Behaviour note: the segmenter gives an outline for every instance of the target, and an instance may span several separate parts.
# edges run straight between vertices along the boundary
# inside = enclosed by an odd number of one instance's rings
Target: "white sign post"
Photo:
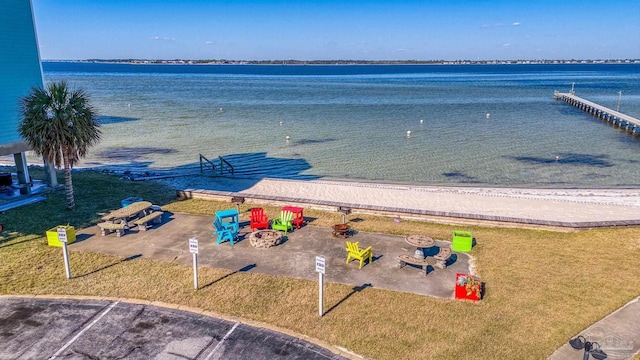
[[[323,295],[325,267],[325,258],[322,256],[316,256],[315,261],[316,266],[316,270],[319,274],[319,316],[322,317],[323,315],[323,311],[324,307],[323,302]]]
[[[192,253],[193,257],[194,279],[194,289],[197,290],[198,288],[198,272],[197,265],[198,243],[198,239],[196,238],[190,238],[189,241],[189,251]]]
[[[62,243],[63,253],[63,257],[65,266],[66,278],[69,279],[71,278],[70,268],[69,261],[67,245],[67,233],[65,228],[59,227],[61,228],[57,228],[58,240],[58,241]]]

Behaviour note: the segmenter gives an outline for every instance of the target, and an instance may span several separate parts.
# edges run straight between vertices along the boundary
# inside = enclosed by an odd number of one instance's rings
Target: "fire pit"
[[[350,226],[346,224],[337,224],[333,226],[333,231],[332,235],[337,238],[348,238],[350,235]]]
[[[270,230],[257,230],[259,231],[252,232],[249,237],[249,241],[251,245],[257,248],[267,248],[275,246],[280,244],[282,240],[282,232],[278,231]]]

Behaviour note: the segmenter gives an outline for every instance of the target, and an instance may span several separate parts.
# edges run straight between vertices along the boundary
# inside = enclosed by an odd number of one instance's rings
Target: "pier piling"
[[[554,91],[554,100],[562,101],[592,115],[597,118],[617,127],[623,129],[627,132],[633,135],[640,135],[640,120],[633,117],[608,108],[576,96],[572,89],[571,93],[562,93],[558,91]]]

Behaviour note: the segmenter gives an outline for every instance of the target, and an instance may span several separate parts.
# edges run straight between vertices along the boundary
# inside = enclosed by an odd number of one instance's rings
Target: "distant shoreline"
[[[232,60],[218,59],[204,60],[182,59],[165,60],[153,59],[87,59],[83,60],[42,60],[42,62],[100,63],[111,64],[152,65],[262,65],[295,66],[311,66],[318,65],[322,66],[369,65],[542,65],[547,64],[551,65],[568,64],[640,64],[640,59],[619,59],[603,60],[599,59],[585,60],[480,60],[473,61],[469,60],[456,60],[452,61],[438,60],[431,60],[427,61],[417,60],[314,60],[307,61],[301,60]]]

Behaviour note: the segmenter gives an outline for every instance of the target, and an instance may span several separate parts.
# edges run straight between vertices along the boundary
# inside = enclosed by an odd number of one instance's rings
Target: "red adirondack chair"
[[[264,208],[251,208],[250,226],[251,230],[255,232],[255,229],[268,229],[269,225],[269,221],[268,217],[264,212]]]

